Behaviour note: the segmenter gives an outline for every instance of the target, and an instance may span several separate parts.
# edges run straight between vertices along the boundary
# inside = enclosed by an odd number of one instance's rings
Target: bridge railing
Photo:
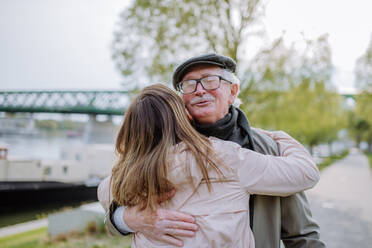
[[[130,103],[128,95],[129,92],[123,91],[4,91],[0,93],[0,112],[24,112],[55,113],[70,113],[93,114],[122,115]]]

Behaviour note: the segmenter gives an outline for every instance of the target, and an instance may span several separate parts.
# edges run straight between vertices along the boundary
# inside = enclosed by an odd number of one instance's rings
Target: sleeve
[[[279,197],[280,211],[281,238],[286,248],[310,247],[319,248],[324,248],[327,246],[320,239],[320,227],[312,216],[310,206],[304,192],[300,192],[286,197]],[[253,128],[251,130],[253,139],[255,144],[255,150],[263,154],[279,155],[279,150],[277,145],[274,140],[267,135],[264,130]],[[260,210],[265,211],[264,209],[269,208],[269,213],[266,212],[270,218],[273,211],[271,207],[275,205],[271,201],[263,205],[258,202]],[[268,222],[269,226],[263,229],[259,229],[260,231],[265,230],[271,230],[272,226],[272,222]],[[262,240],[267,240],[267,237],[263,233]],[[258,219],[264,218],[267,215],[257,216]],[[266,224],[266,221],[260,221],[261,225]],[[266,241],[265,243],[260,247],[267,247]],[[273,199],[271,198],[264,198],[260,197],[259,199]],[[267,204],[271,204],[268,207]]]
[[[311,212],[309,204],[307,200],[304,192],[302,192],[286,197],[280,197],[281,207],[281,238],[286,248],[312,247],[317,248],[325,248],[326,246],[320,239],[320,229],[318,225],[313,218]]]
[[[118,220],[119,215],[123,216],[126,207],[121,208],[117,208],[116,204],[113,201],[113,197],[110,191],[110,176],[108,176],[100,183],[98,187],[97,192],[98,199],[105,211],[105,215],[104,222],[109,234],[114,235],[125,235],[130,234],[129,228],[126,232],[125,226],[127,226],[122,217],[122,223],[117,224],[114,219]],[[116,214],[117,218],[114,218]],[[115,210],[120,209],[117,211]]]
[[[115,209],[113,214],[112,215],[114,224],[119,231],[124,234],[129,234],[134,232],[125,222],[124,217],[123,219],[124,213],[127,207],[125,206],[119,206],[119,207]]]
[[[97,196],[100,203],[106,212],[108,211],[112,200],[113,200],[113,198],[109,189],[110,185],[110,176],[108,176],[100,182],[100,183],[97,190]]]
[[[311,188],[319,181],[319,172],[317,167],[310,155],[303,146],[287,134],[281,131],[275,132],[271,132],[263,131],[277,143],[281,157],[277,157],[269,155],[265,155],[252,151],[238,147],[236,153],[232,152],[235,158],[237,166],[237,173],[241,186],[251,194],[272,195],[285,196]]]

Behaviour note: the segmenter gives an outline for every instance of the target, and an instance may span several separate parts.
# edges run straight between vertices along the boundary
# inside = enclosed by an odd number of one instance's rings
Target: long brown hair
[[[124,121],[117,136],[116,143],[116,150],[119,155],[119,160],[112,170],[111,183],[114,200],[120,205],[131,206],[137,205],[142,209],[149,208],[153,210],[157,208],[159,196],[166,194],[175,188],[173,184],[167,178],[167,171],[169,159],[169,152],[172,147],[179,142],[183,142],[187,150],[189,150],[194,157],[206,183],[210,191],[211,185],[208,175],[208,170],[207,165],[216,171],[219,175],[223,176],[215,161],[217,161],[212,146],[207,138],[198,133],[192,126],[189,121],[186,114],[185,106],[182,100],[177,94],[167,87],[161,84],[156,84],[151,86],[144,88],[131,104],[124,117]]]

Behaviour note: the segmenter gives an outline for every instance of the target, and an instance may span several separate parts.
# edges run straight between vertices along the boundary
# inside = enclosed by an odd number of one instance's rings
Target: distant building
[[[72,161],[86,165],[89,167],[89,177],[96,177],[103,178],[109,175],[116,161],[116,158],[114,150],[114,146],[111,144],[90,144],[77,147],[63,147],[60,155],[61,161]]]
[[[4,144],[0,148],[0,181],[16,181],[20,182],[25,181],[52,181],[68,183],[84,182],[92,178],[95,178],[99,180],[109,175],[115,162],[115,157],[113,145],[89,145],[77,147],[66,147],[62,149],[60,160],[48,160],[17,158],[8,159],[8,149]]]

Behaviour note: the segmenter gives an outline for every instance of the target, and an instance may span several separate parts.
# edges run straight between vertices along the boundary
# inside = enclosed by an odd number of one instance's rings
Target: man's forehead
[[[214,75],[218,74],[217,75],[223,70],[219,66],[207,64],[199,64],[189,68],[183,77],[183,80],[188,79],[198,79],[198,78],[214,74]]]

